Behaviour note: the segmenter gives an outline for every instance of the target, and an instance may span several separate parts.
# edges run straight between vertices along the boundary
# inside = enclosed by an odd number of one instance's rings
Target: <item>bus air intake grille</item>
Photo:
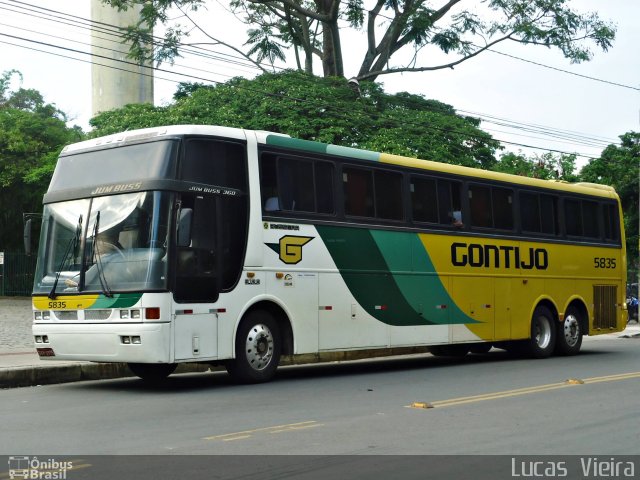
[[[594,320],[593,327],[596,329],[611,329],[616,328],[617,323],[616,319],[617,313],[617,286],[607,285],[596,285],[593,287],[594,309]]]
[[[110,318],[111,314],[111,310],[85,310],[85,320],[106,320]]]
[[[74,310],[72,311],[54,311],[55,317],[60,320],[78,320],[78,312]]]

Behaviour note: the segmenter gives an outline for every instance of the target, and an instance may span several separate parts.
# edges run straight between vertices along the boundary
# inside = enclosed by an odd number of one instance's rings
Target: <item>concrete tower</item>
[[[92,114],[95,115],[100,112],[118,108],[130,103],[153,103],[153,70],[147,66],[138,66],[120,62],[124,61],[133,62],[127,58],[128,46],[118,41],[114,36],[95,31],[92,40],[92,53],[93,57],[92,74]],[[100,22],[118,27],[124,27],[135,24],[139,17],[140,7],[132,8],[126,11],[119,12],[115,9],[105,5],[99,0],[92,0],[91,7],[91,17],[94,22]]]

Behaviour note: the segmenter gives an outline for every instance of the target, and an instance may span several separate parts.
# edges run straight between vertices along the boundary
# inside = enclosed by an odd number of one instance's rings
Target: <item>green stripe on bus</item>
[[[268,135],[265,142],[270,145],[318,153],[326,153],[327,148],[327,144],[305,140],[301,140],[277,135]]]
[[[334,155],[343,157],[378,162],[380,159],[380,153],[372,151],[356,149],[357,148],[346,147],[305,140],[301,140],[277,135],[268,135],[266,139],[266,144],[292,149],[301,150],[310,152]]]
[[[370,232],[386,262],[396,284],[406,300],[416,312],[420,313],[434,323],[439,324],[467,324],[479,322],[465,314],[457,305],[449,295],[435,267],[417,234],[375,230]],[[446,308],[440,307],[446,304]]]
[[[113,297],[108,297],[103,295],[102,294],[90,308],[126,308],[130,307],[134,305],[139,301],[143,294],[137,293],[132,293],[130,294],[114,294]]]
[[[366,160],[371,161],[378,162],[380,158],[380,153],[366,150],[361,150],[353,148],[340,146],[329,144],[326,150],[327,154],[335,155],[355,159]]]
[[[456,323],[477,323],[466,316],[456,307],[449,311],[445,309],[436,309],[436,305],[443,304],[454,305],[436,274],[430,261],[416,235],[393,232],[368,231],[368,229],[321,226],[316,227],[329,251],[351,293],[366,312],[383,323],[396,326],[429,325]],[[407,259],[412,258],[407,252],[406,248],[415,249],[417,255],[421,255],[419,261],[423,266],[421,271],[412,271]]]

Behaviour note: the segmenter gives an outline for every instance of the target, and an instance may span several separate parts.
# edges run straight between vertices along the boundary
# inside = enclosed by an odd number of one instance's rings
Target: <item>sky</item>
[[[629,131],[640,131],[640,28],[637,23],[640,16],[640,0],[574,0],[569,4],[580,12],[597,11],[601,18],[613,22],[617,28],[616,40],[607,53],[593,47],[594,57],[590,62],[572,64],[557,51],[545,48],[502,43],[494,49],[530,62],[490,52],[486,52],[452,69],[431,72],[396,74],[377,78],[389,93],[405,91],[448,103],[461,113],[474,115],[483,119],[481,127],[503,142],[506,151],[542,154],[547,150],[579,153],[578,166],[584,165],[590,157],[597,157],[605,146],[619,141],[618,136]],[[22,87],[39,90],[48,102],[53,103],[68,115],[71,124],[77,124],[88,132],[91,113],[91,71],[88,54],[90,38],[88,29],[79,27],[59,12],[86,19],[90,18],[90,0],[1,0],[0,5],[0,72],[15,69],[23,74]],[[217,60],[186,56],[173,65],[163,64],[155,79],[155,103],[160,106],[169,103],[178,81],[190,80],[185,73],[211,81],[223,82],[234,76],[252,77],[258,72],[254,69]],[[209,10],[198,12],[198,24],[241,48],[246,26],[234,22],[233,17],[222,8],[223,2],[211,1]],[[362,53],[364,33],[359,32],[344,40],[346,75],[355,75]],[[420,64],[430,64],[439,59],[426,55]],[[537,146],[543,150],[532,150],[524,145]],[[49,9],[46,13],[37,7]]]

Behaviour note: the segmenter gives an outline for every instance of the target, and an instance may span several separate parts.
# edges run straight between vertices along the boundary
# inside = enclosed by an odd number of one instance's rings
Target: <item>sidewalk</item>
[[[32,315],[30,298],[5,298],[0,298],[0,388],[8,388],[72,382],[84,380],[93,380],[129,377],[134,376],[124,363],[102,363],[63,361],[41,361],[36,353],[31,334],[31,321]],[[608,338],[628,338],[640,336],[640,325],[636,322],[627,325],[626,329],[622,332],[592,337],[585,337],[585,342]],[[207,366],[195,364],[180,364],[175,373],[202,372],[209,370]]]

